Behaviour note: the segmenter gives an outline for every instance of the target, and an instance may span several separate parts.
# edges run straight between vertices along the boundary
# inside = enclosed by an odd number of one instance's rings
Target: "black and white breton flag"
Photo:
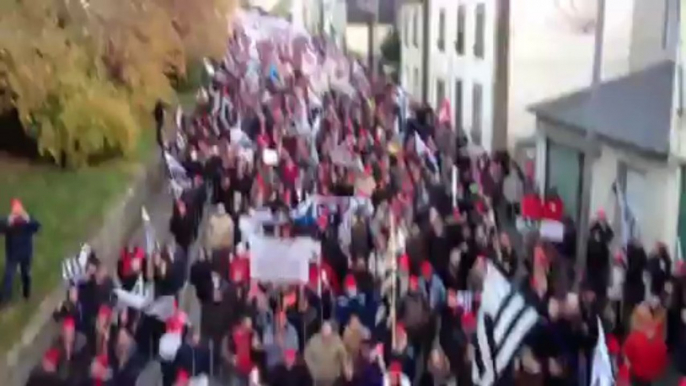
[[[477,321],[477,343],[475,349],[475,356],[472,368],[472,377],[475,384],[482,386],[490,386],[494,384],[502,372],[507,368],[528,332],[535,326],[539,318],[537,310],[530,304],[526,300],[516,287],[509,282],[499,269],[490,263],[488,263],[483,287],[489,289],[481,294],[481,301]]]
[[[64,281],[69,283],[76,284],[80,282],[86,278],[86,266],[91,252],[91,248],[88,244],[84,244],[81,249],[78,255],[64,259],[62,262],[62,276]]]

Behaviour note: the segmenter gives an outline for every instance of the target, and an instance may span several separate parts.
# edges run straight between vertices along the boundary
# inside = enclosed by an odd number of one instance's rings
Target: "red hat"
[[[142,248],[138,247],[135,247],[133,253],[132,258],[135,259],[144,259],[146,254],[144,250]]]
[[[415,276],[413,275],[409,277],[409,288],[413,290],[417,288],[418,286],[418,278]]]
[[[43,357],[43,361],[49,363],[54,366],[57,366],[58,363],[61,355],[60,356],[60,351],[56,348],[51,348],[45,353]]]
[[[16,198],[15,198],[11,200],[11,212],[13,213],[17,213],[23,211],[23,205],[20,199]]]
[[[388,370],[391,373],[396,373],[394,374],[402,373],[402,366],[400,362],[398,361],[394,361],[390,363]]]
[[[357,287],[356,281],[355,277],[351,274],[348,274],[345,278],[344,283],[344,287],[346,290],[350,289],[355,290]]]
[[[614,355],[615,355],[619,354],[621,349],[619,343],[617,339],[614,335],[608,334],[606,337],[607,346],[609,354]]]
[[[72,330],[75,329],[75,322],[74,318],[70,317],[65,317],[62,324],[63,329],[68,329]]]
[[[189,382],[190,378],[188,372],[182,369],[183,370],[179,370],[177,374],[176,381],[177,383],[182,382]]]
[[[475,330],[476,324],[476,319],[473,313],[469,312],[464,312],[461,318],[462,329],[466,332],[470,333]]]
[[[285,350],[284,351],[284,359],[289,362],[291,362],[295,361],[297,355],[297,351],[293,349],[287,349]]]
[[[409,270],[409,256],[406,254],[404,254],[399,257],[398,262],[398,266],[400,270],[404,272],[408,272]]]
[[[432,266],[430,262],[425,260],[425,261],[422,262],[421,267],[421,271],[423,276],[429,276],[429,277],[433,274],[433,270]]]
[[[110,307],[104,304],[102,305],[101,305],[98,311],[98,317],[108,318],[111,316],[112,310]]]
[[[686,377],[682,377],[679,382],[679,386],[686,386]]]

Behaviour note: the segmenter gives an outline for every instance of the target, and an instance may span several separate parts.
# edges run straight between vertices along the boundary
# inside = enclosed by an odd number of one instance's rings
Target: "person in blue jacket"
[[[18,267],[20,271],[23,287],[23,295],[26,300],[30,297],[31,289],[31,278],[30,271],[33,254],[33,238],[40,228],[40,223],[33,219],[25,210],[20,200],[14,199],[11,205],[11,211],[8,217],[0,220],[0,234],[5,234],[5,250],[6,260],[5,269],[0,296],[0,306],[6,303],[11,299],[12,286],[14,277]]]

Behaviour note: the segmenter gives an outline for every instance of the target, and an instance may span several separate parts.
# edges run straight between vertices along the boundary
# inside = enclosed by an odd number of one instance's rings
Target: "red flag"
[[[543,207],[542,203],[540,199],[537,195],[533,194],[525,195],[522,200],[521,207],[521,214],[523,218],[537,220],[541,219],[543,211]]]

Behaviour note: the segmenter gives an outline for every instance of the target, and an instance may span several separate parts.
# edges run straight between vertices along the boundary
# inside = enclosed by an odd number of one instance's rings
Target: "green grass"
[[[63,258],[76,252],[80,244],[88,239],[100,225],[108,210],[124,192],[135,174],[143,167],[144,163],[157,153],[150,150],[154,144],[154,129],[143,131],[136,153],[127,159],[113,160],[97,166],[67,171],[48,165],[39,165],[7,157],[0,157],[0,216],[8,213],[11,198],[20,198],[31,216],[41,222],[42,229],[35,239],[32,270],[33,284],[31,301],[25,302],[21,296],[20,275],[16,274],[12,303],[0,311],[0,352],[5,352],[20,339],[23,328],[27,325],[45,296],[59,286],[61,279],[60,264]],[[0,235],[0,273],[5,271],[4,241]],[[150,123],[143,127],[153,127]]]

